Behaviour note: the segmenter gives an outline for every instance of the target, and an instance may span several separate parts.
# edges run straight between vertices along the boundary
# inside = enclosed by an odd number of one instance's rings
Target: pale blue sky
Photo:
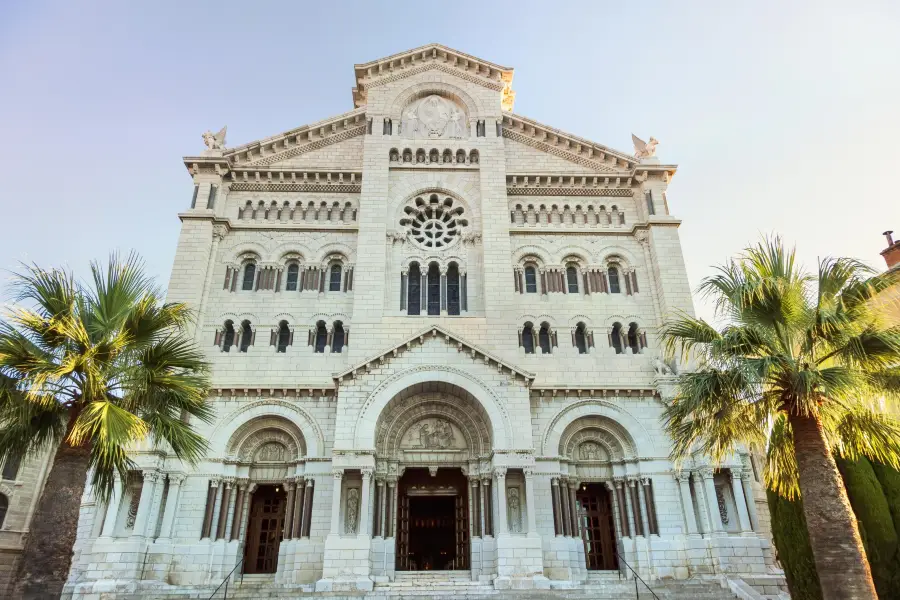
[[[442,2],[181,2],[11,1],[0,1],[0,204],[5,226],[0,237],[0,268],[9,269],[22,259],[50,266],[66,263],[83,273],[88,261],[116,249],[138,249],[162,284],[168,280],[180,225],[176,213],[189,205],[192,186],[180,158],[202,150],[201,132],[228,124],[228,145],[240,144],[352,109],[353,65],[434,41],[515,69],[516,113],[630,153],[630,132],[659,138],[659,158],[681,165],[668,194],[671,211],[685,221],[680,231],[692,285],[761,232],[779,232],[797,244],[806,264],[825,254],[856,256],[881,267],[882,230],[900,227],[900,3],[895,1],[819,2]]]

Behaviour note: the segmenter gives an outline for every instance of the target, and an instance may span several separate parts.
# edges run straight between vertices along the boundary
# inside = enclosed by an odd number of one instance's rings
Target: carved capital
[[[371,479],[373,475],[374,471],[373,469],[369,468],[360,469],[360,471],[363,479]]]
[[[493,476],[499,480],[505,480],[507,473],[507,467],[499,467],[493,469]]]
[[[523,469],[523,473],[526,479],[532,479],[534,476],[534,469],[529,467],[527,467]]]
[[[332,476],[335,480],[336,482],[340,482],[343,478],[344,474],[344,470],[342,469],[334,469],[332,472]]]
[[[162,475],[159,471],[155,470],[148,470],[143,472],[143,478],[145,482],[151,482],[156,483],[161,479]]]
[[[213,230],[212,234],[214,239],[220,241],[225,238],[225,237],[228,232],[228,226],[223,224],[217,224],[213,226]]]
[[[679,483],[685,482],[689,480],[689,473],[682,471],[677,471],[673,473],[673,478]]]
[[[714,476],[714,470],[711,468],[703,468],[699,470],[700,476],[704,479],[712,479]]]
[[[170,485],[181,485],[184,481],[186,479],[186,475],[183,473],[168,473],[167,475]]]
[[[220,478],[211,478],[209,481],[209,486],[212,488],[218,488],[220,482]]]

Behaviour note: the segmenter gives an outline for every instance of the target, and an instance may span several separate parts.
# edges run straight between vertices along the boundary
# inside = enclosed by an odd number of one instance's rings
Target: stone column
[[[479,479],[474,476],[469,479],[470,489],[469,498],[470,532],[470,537],[482,537],[482,531],[480,525],[480,518]]]
[[[561,513],[562,508],[560,503],[559,486],[559,482],[558,478],[552,478],[551,481],[552,500],[554,521],[555,531],[555,535],[559,536],[563,535],[563,531]]]
[[[215,507],[219,484],[219,480],[215,478],[209,479],[209,486],[207,498],[207,503],[205,511],[205,515],[203,525],[203,529],[201,533],[201,539],[207,538],[211,537]]]
[[[730,472],[731,476],[733,497],[737,508],[740,531],[743,533],[750,533],[752,530],[748,510],[746,497],[742,482],[740,470],[732,469]]]
[[[158,478],[153,497],[151,503],[151,507],[147,525],[145,532],[146,537],[153,539],[156,537],[156,532],[160,519],[160,510],[162,506],[163,494],[165,490],[165,475],[158,472]]]
[[[295,492],[295,487],[294,483],[289,481],[283,484],[287,493],[285,516],[283,526],[283,539],[292,539]]]
[[[644,536],[649,537],[651,530],[651,518],[652,520],[650,501],[647,491],[647,479],[643,478],[637,480],[635,489],[638,502],[640,507]]]
[[[691,496],[689,484],[689,474],[682,472],[677,472],[674,476],[679,486],[682,505],[688,535],[696,535],[698,532],[695,512]]]
[[[396,524],[397,502],[398,487],[396,479],[392,479],[388,483],[389,490],[388,495],[390,499],[390,510],[388,511],[389,517],[389,527],[388,529],[389,537],[395,537],[396,533]]]
[[[632,533],[632,529],[630,525],[628,516],[629,510],[627,503],[627,495],[625,492],[624,482],[620,480],[616,480],[614,483],[615,493],[619,509],[618,516],[623,537],[631,537]]]
[[[358,536],[363,537],[369,536],[372,522],[371,511],[371,480],[373,472],[369,469],[361,469],[362,479],[362,484],[359,517],[360,521],[358,524]]]
[[[703,469],[701,473],[703,478],[706,498],[712,524],[711,529],[713,533],[724,533],[724,527],[718,505],[718,500],[714,483],[714,473],[712,469]]]
[[[387,509],[387,499],[386,495],[387,487],[384,480],[380,478],[377,483],[379,505],[378,507],[379,513],[378,530],[373,532],[375,536],[385,538],[387,537],[386,521]]]
[[[490,486],[490,480],[485,478],[481,482],[481,524],[482,536],[486,537],[493,534],[491,527],[490,514],[491,503]]]
[[[131,537],[137,538],[145,536],[149,514],[151,507],[156,483],[160,477],[158,471],[144,471],[140,498]]]
[[[123,482],[117,474],[114,479],[114,485],[112,494],[106,508],[106,512],[101,532],[101,537],[113,537],[114,531],[123,493]]]
[[[163,516],[160,534],[160,539],[171,539],[174,522],[180,497],[180,490],[186,475],[179,473],[168,473],[169,488]]]
[[[291,537],[298,540],[302,535],[301,531],[304,515],[304,510],[305,482],[302,477],[297,479],[294,498],[293,519],[291,529]]]
[[[244,509],[246,493],[248,485],[246,482],[237,482],[237,491],[231,529],[229,539],[232,541],[240,539],[240,532],[242,521],[242,516]]]
[[[536,523],[536,505],[534,489],[535,482],[533,469],[524,469],[525,483],[525,488],[528,534],[532,536],[538,535]]]
[[[561,534],[565,537],[571,536],[572,518],[570,515],[571,503],[569,499],[569,487],[567,479],[560,479],[558,483],[559,500],[560,504],[561,530]]]
[[[331,520],[330,535],[339,535],[340,531],[340,514],[342,490],[343,469],[337,469],[332,472],[333,478],[333,488],[332,509]]]
[[[301,525],[300,537],[310,537],[312,506],[316,487],[314,478],[308,478],[306,481],[305,496],[304,500],[303,519]]]
[[[494,471],[496,496],[497,500],[497,518],[495,526],[495,535],[498,536],[508,534],[507,512],[506,499],[506,478],[507,468],[499,468]]]
[[[613,520],[615,534],[615,538],[617,539],[624,536],[624,533],[621,528],[621,523],[618,500],[615,489],[612,482],[608,481],[604,481],[604,486],[607,490],[612,501],[612,508],[614,517]]]
[[[569,509],[571,521],[571,536],[581,538],[581,531],[578,512],[577,489],[580,482],[573,480],[569,480]]]
[[[699,524],[700,528],[704,534],[709,534],[713,531],[710,522],[710,518],[708,512],[708,504],[706,500],[702,475],[699,471],[693,471],[690,475],[693,481],[699,515]]]
[[[631,487],[634,481],[625,481],[623,484],[623,494],[625,498],[627,519],[629,520],[629,529],[632,533],[632,537],[637,537],[641,533],[637,526],[638,525],[634,516],[634,510],[631,491]]]
[[[230,506],[231,494],[231,488],[234,480],[226,479],[224,483],[217,524],[215,536],[215,540],[224,539],[226,531],[227,519]]]
[[[748,509],[751,525],[754,531],[759,532],[759,523],[755,500],[752,485],[750,470],[744,470],[741,474],[742,486],[744,493],[744,498]]]

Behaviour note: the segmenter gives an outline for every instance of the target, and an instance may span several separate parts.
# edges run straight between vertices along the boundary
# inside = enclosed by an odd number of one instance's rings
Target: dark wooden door
[[[585,550],[586,562],[588,570],[612,570],[617,569],[617,558],[615,554],[615,536],[614,532],[612,502],[608,491],[601,484],[589,484],[578,489],[577,497],[579,514],[578,519]]]
[[[277,486],[260,486],[252,496],[245,549],[245,573],[275,573],[277,569],[279,548],[283,533],[286,500],[284,491]]]
[[[409,570],[409,508],[410,498],[405,493],[401,493],[398,504],[397,515],[397,553],[396,568],[399,570]]]

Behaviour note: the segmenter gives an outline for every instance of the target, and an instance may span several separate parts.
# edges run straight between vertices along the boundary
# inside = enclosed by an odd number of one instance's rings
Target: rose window
[[[429,198],[418,197],[408,206],[404,208],[405,215],[400,222],[401,226],[405,226],[414,242],[421,247],[427,249],[438,249],[450,246],[460,237],[462,228],[468,225],[468,221],[464,217],[464,209],[456,200],[451,197],[440,198],[437,194],[432,194]]]

